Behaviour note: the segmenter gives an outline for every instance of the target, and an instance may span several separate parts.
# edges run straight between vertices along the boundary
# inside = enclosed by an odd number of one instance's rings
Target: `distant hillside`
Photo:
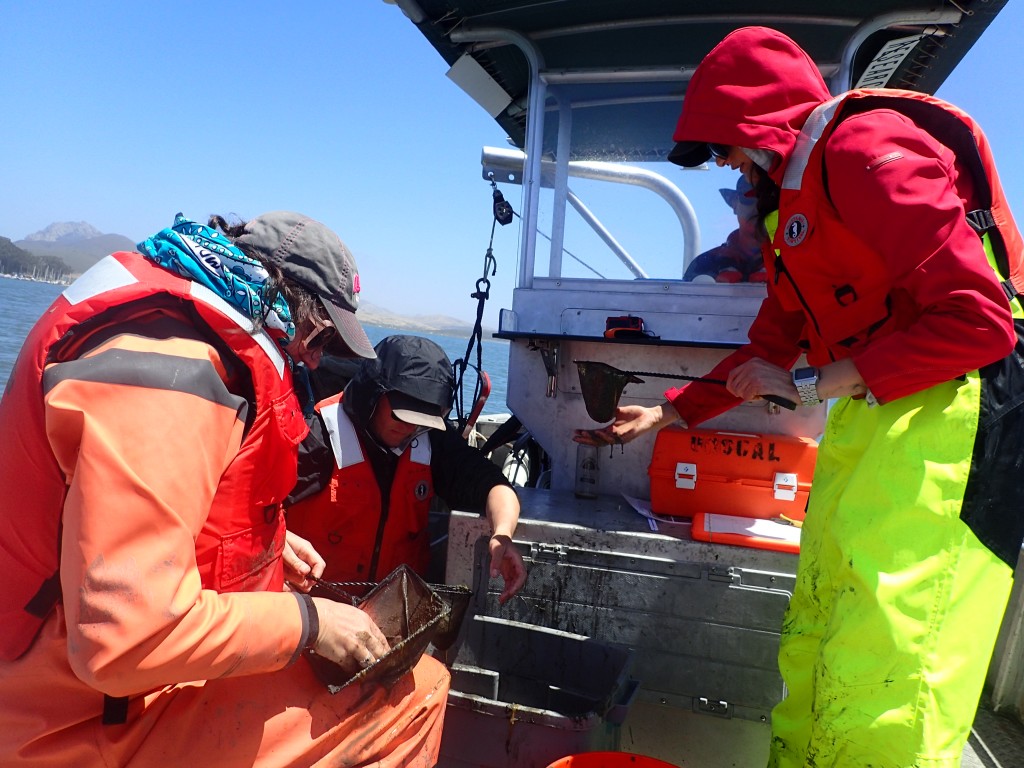
[[[366,301],[362,300],[359,305],[357,316],[362,323],[401,330],[432,333],[444,335],[463,336],[472,331],[472,323],[442,315],[417,315],[407,316],[398,314]],[[491,333],[490,329],[485,329],[485,333]]]
[[[40,279],[53,280],[63,280],[73,271],[61,258],[50,255],[41,255],[33,254],[15,245],[7,237],[0,237],[0,274],[35,276]]]
[[[57,222],[14,243],[4,238],[9,249],[9,262],[18,264],[19,270],[8,270],[31,274],[33,262],[54,267],[63,266],[63,271],[79,274],[110,253],[121,250],[134,250],[137,244],[120,234],[103,234],[86,222]],[[442,315],[401,315],[364,300],[360,304],[358,315],[360,321],[367,324],[400,330],[458,336],[466,336],[472,329],[472,323]],[[491,329],[484,328],[485,333],[492,333]],[[0,259],[4,250],[0,246]]]
[[[69,266],[73,273],[79,274],[110,253],[122,250],[134,250],[135,242],[125,236],[117,234],[103,234],[86,222],[57,222],[14,243],[20,248],[39,257],[57,257]]]
[[[97,237],[103,234],[89,223],[82,221],[78,222],[56,222],[39,231],[26,236],[25,241],[58,242],[75,242]]]

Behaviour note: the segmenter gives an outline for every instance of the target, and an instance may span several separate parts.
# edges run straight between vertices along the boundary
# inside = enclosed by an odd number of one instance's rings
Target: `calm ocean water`
[[[0,381],[5,385],[20,348],[31,327],[63,289],[60,285],[0,277],[0,304],[4,309],[7,322],[0,324]],[[485,335],[482,353],[483,367],[491,379],[492,391],[483,412],[489,414],[508,412],[505,405],[507,376],[508,346],[505,342],[490,340]],[[425,333],[421,334],[438,343],[446,352],[452,361],[462,358],[466,352],[468,338]],[[366,325],[367,334],[374,344],[390,334],[409,332],[402,330]],[[471,389],[476,383],[475,371],[471,368],[466,371],[466,408],[470,407]],[[475,364],[477,354],[475,348],[469,361]]]

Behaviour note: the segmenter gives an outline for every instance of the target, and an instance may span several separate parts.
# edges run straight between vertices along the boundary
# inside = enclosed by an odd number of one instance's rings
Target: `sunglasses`
[[[304,346],[309,350],[323,349],[332,343],[337,337],[337,331],[333,325],[323,325],[317,324],[313,331],[304,339]],[[314,318],[313,322],[318,323]]]
[[[708,148],[713,158],[717,159],[726,160],[731,152],[732,146],[718,143],[708,143]]]

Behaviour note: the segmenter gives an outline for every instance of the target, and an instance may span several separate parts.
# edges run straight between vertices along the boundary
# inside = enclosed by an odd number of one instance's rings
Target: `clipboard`
[[[801,528],[786,521],[743,517],[732,515],[698,512],[693,516],[691,532],[692,539],[712,543],[720,543],[799,554]]]

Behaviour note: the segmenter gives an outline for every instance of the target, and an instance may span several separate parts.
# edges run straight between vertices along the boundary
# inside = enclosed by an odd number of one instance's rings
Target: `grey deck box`
[[[637,684],[628,677],[632,656],[629,649],[564,632],[488,616],[476,616],[468,621],[451,663],[452,679],[438,768],[543,768],[563,756],[579,752],[618,749],[619,727],[625,718]]]
[[[568,632],[634,650],[630,675],[641,686],[622,729],[621,750],[643,752],[651,732],[667,744],[664,751],[646,753],[675,763],[683,753],[691,766],[763,765],[767,758],[771,709],[786,693],[777,662],[781,626],[795,580],[797,555],[691,540],[687,525],[660,525],[657,532],[620,497],[602,496],[595,500],[576,500],[571,492],[541,492],[518,488],[523,509],[515,539],[530,572],[521,594],[502,606],[497,603],[502,581],[487,577],[489,523],[478,515],[455,511],[450,519],[446,581],[474,585],[474,612]],[[708,755],[700,754],[700,745],[711,745]]]

